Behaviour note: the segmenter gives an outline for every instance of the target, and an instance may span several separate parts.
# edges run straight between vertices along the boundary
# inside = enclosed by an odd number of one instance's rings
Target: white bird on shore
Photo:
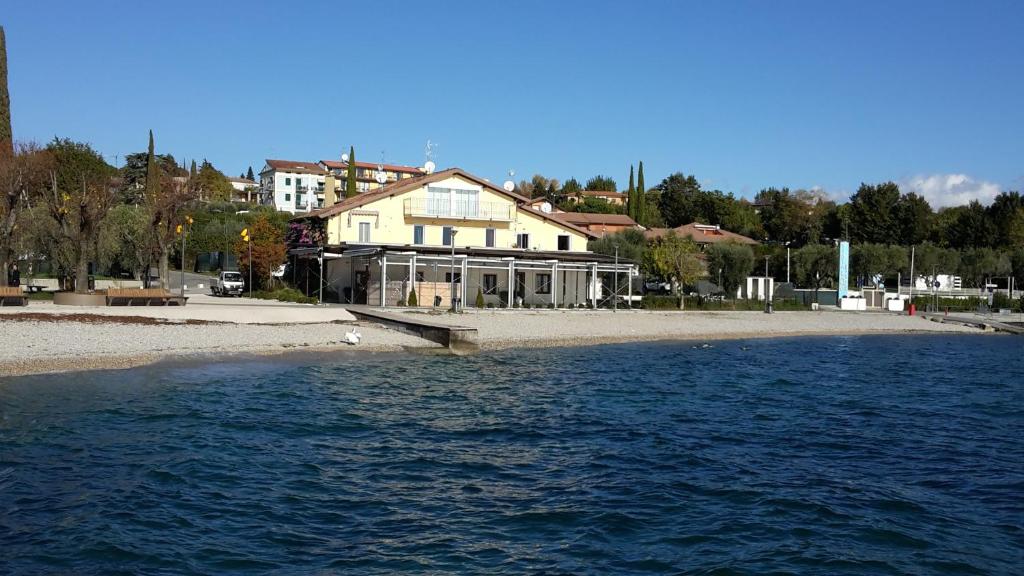
[[[353,330],[345,333],[345,342],[351,345],[355,345],[358,344],[362,336],[359,332]]]

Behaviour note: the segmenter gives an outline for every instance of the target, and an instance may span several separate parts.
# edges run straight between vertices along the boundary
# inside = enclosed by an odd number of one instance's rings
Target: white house
[[[298,213],[308,212],[323,207],[325,178],[327,174],[323,166],[310,162],[267,159],[264,167],[260,173],[260,192],[264,204],[274,206],[277,210]]]

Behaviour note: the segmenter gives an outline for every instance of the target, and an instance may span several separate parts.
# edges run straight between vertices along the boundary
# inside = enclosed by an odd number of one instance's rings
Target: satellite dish
[[[349,156],[347,153],[343,153],[341,156],[341,161],[347,163],[349,160]]]
[[[375,178],[378,183],[383,186],[387,180],[387,175],[383,170],[381,166],[376,173]]]
[[[550,214],[552,211],[552,206],[549,202],[545,202],[540,205],[540,209],[542,212]]]
[[[508,192],[513,192],[515,188],[515,184],[512,180],[508,180],[503,183],[503,188]]]
[[[426,174],[432,174],[436,168],[435,162],[429,160],[425,162],[423,169]]]

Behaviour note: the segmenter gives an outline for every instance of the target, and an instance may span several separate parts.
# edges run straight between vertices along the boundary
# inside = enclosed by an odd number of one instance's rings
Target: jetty
[[[479,350],[479,341],[478,332],[476,328],[446,324],[432,321],[426,318],[427,314],[403,314],[387,312],[374,307],[359,305],[345,305],[345,309],[356,318],[381,324],[393,329],[418,336],[445,346],[454,354],[469,354]]]
[[[1024,335],[1024,324],[1018,322],[1002,321],[996,320],[989,316],[974,315],[972,316],[950,315],[939,313],[920,313],[921,317],[927,320],[940,323],[954,324],[976,328],[988,331],[1001,332],[1018,335]]]

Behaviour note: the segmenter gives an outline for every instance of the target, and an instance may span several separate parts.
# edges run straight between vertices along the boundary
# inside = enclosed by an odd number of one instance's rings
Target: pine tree
[[[11,123],[10,102],[8,87],[8,77],[6,45],[4,28],[0,25],[0,154],[13,155],[13,135]]]
[[[634,181],[634,168],[631,163],[630,170],[627,197],[627,208],[628,214],[634,221],[637,219],[636,208],[636,191]]]
[[[145,197],[149,202],[153,202],[159,197],[160,173],[156,160],[154,149],[154,139],[152,129],[149,132],[149,140],[147,156],[145,190]]]
[[[252,166],[249,166],[248,171],[245,177],[247,179],[252,181],[256,181],[255,180],[254,172]]]
[[[647,221],[646,206],[646,192],[643,169],[643,163],[641,160],[639,163],[637,179],[637,189],[636,193],[637,199],[637,210],[635,220],[642,225]]]
[[[347,169],[347,183],[345,197],[349,198],[357,196],[358,194],[356,179],[356,171],[354,150],[354,146],[350,146],[350,150]]]

